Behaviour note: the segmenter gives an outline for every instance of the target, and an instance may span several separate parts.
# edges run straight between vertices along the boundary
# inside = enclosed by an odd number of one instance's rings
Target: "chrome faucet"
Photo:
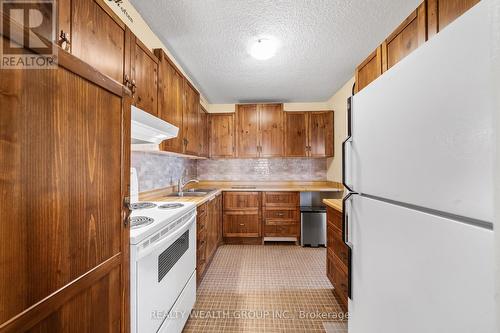
[[[183,191],[184,187],[190,183],[194,182],[195,183],[199,183],[199,180],[197,179],[193,179],[186,181],[188,182],[183,182],[183,176],[181,176],[178,181],[178,196],[182,197],[183,195]]]

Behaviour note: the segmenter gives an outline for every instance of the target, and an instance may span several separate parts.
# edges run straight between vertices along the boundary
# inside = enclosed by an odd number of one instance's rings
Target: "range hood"
[[[151,150],[152,147],[157,147],[164,140],[177,137],[179,129],[175,126],[138,108],[134,106],[131,106],[131,142],[134,147],[139,149],[143,146],[147,146],[146,150]]]

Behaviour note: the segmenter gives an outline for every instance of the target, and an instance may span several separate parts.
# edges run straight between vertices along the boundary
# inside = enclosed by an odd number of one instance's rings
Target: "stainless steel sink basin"
[[[208,194],[208,192],[194,191],[186,191],[184,192],[174,192],[167,195],[167,197],[199,197],[204,196]]]
[[[179,193],[180,192],[174,192],[167,195],[169,197],[199,197],[204,196],[212,192],[217,190],[215,189],[214,189],[192,188],[194,189],[189,189]]]

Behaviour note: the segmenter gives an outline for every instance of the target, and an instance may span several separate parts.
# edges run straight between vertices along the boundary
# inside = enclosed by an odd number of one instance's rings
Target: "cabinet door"
[[[157,96],[158,61],[156,57],[139,39],[135,38],[133,62],[131,62],[132,70],[132,79],[135,81],[133,91],[135,106],[155,116],[158,116]]]
[[[232,113],[228,114],[211,114],[209,116],[209,136],[210,140],[209,147],[210,157],[215,158],[225,158],[234,156],[234,116]]]
[[[199,94],[193,86],[185,79],[184,90],[185,98],[184,96],[183,119],[184,152],[185,154],[194,155],[198,155],[199,150],[198,137],[199,98]]]
[[[285,137],[285,148],[287,157],[303,157],[307,156],[308,138],[307,132],[308,127],[307,118],[308,116],[306,112],[285,112],[285,120],[286,124]]]
[[[389,69],[421,45],[426,41],[426,7],[424,2],[413,12],[411,14],[386,40],[382,46],[382,51],[386,60],[383,62],[384,66],[383,71]]]
[[[102,73],[121,83],[124,81],[124,75],[125,59],[126,53],[125,49],[126,26],[111,10],[106,4],[93,0],[71,1],[71,24],[68,26],[67,17],[63,19],[63,13],[69,12],[62,2],[59,6],[61,23],[61,30],[70,29],[70,31],[65,31],[69,36],[71,53],[82,60],[95,68]],[[64,4],[69,5],[69,1],[65,0]]]
[[[329,111],[325,112],[309,112],[309,124],[308,128],[309,136],[309,156],[314,157],[328,157],[333,156],[333,112]]]
[[[236,237],[240,238],[259,237],[261,236],[260,228],[261,230],[260,215],[258,211],[225,211],[223,219],[223,233],[224,237]]]
[[[236,126],[237,156],[243,158],[259,157],[259,116],[258,107],[255,103],[250,105],[237,105],[236,116]]]
[[[199,140],[198,138],[200,148],[199,155],[203,157],[208,157],[208,148],[209,144],[208,139],[208,118],[206,110],[200,105],[199,108],[199,119],[198,128]]]
[[[284,155],[284,140],[283,119],[284,117],[282,104],[260,104],[259,109],[260,149],[260,157],[280,157]]]
[[[0,173],[2,177],[2,191],[0,203],[0,319],[1,331],[10,332],[118,332],[127,328],[128,314],[128,230],[123,221],[127,210],[122,207],[129,174],[121,171],[129,168],[130,135],[129,104],[124,103],[121,86],[70,55],[60,52],[58,68],[47,70],[0,70],[0,133]]]
[[[155,49],[155,54],[159,60],[158,98],[158,116],[162,119],[170,123],[179,128],[179,132],[177,137],[163,141],[161,145],[161,150],[182,153],[183,149],[182,113],[183,109],[184,79],[182,74],[171,61],[167,56],[162,49]]]
[[[260,210],[260,192],[225,192],[223,197],[224,203],[224,211],[233,210]]]
[[[355,82],[356,80],[355,89],[357,93],[382,74],[382,47],[380,46],[369,55],[365,61],[356,68],[355,75]]]
[[[428,38],[430,38],[440,31],[468,10],[481,1],[479,0],[427,0],[428,32]]]

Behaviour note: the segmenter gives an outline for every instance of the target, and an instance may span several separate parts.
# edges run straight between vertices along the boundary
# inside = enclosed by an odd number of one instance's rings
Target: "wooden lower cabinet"
[[[269,240],[286,240],[299,242],[300,238],[300,207],[299,209],[300,196],[300,192],[263,192],[262,196],[263,200],[263,219],[264,241]]]
[[[222,202],[222,195],[219,194],[207,202],[201,205],[197,209],[197,278],[198,284],[202,279],[204,274],[214,256],[216,251],[222,240],[222,216],[221,212]]]
[[[327,210],[327,255],[326,264],[327,270],[326,272],[327,276],[334,287],[334,292],[341,302],[341,305],[344,311],[347,311],[348,305],[348,296],[349,280],[348,276],[349,258],[349,249],[342,239],[342,213],[332,208],[328,207]]]
[[[0,157],[1,191],[0,200],[0,332],[127,332],[129,325],[129,230],[124,218],[128,212],[123,203],[128,194],[130,157],[130,98],[121,85],[64,51],[59,51],[57,68],[36,70],[0,69]],[[8,43],[8,39],[1,37],[0,42]]]
[[[223,197],[223,233],[224,241],[230,243],[247,243],[252,242],[257,243],[261,243],[262,232],[261,217],[261,192],[243,192],[224,192]]]

